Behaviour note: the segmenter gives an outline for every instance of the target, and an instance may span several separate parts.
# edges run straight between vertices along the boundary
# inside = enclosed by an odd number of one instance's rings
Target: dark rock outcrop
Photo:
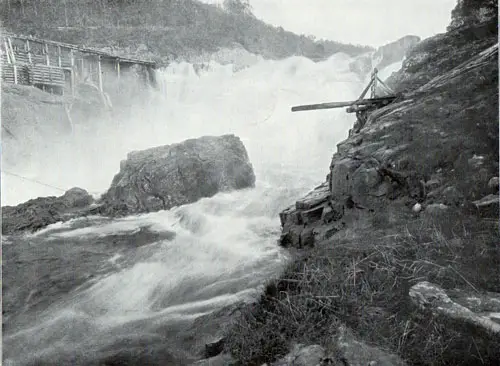
[[[364,128],[357,134],[338,144],[338,151],[333,156],[327,181],[296,204],[281,213],[283,231],[281,243],[285,246],[312,246],[315,240],[323,240],[327,232],[320,218],[331,215],[327,206],[338,207],[334,216],[338,222],[346,212],[361,211],[366,213],[394,209],[402,215],[419,202],[425,214],[442,213],[441,207],[459,209],[471,206],[482,216],[493,217],[498,214],[498,198],[491,194],[493,183],[489,184],[490,178],[498,176],[498,89],[496,85],[498,78],[498,44],[482,50],[477,50],[477,54],[453,68],[436,61],[431,68],[441,70],[423,85],[412,85],[403,99],[371,113]],[[335,221],[328,228],[341,228]],[[479,42],[485,47],[492,39]],[[405,68],[398,74],[406,75],[409,69]],[[471,44],[469,51],[477,48],[478,44]],[[306,207],[300,203],[304,200],[311,203]],[[412,73],[412,80],[420,78]]]
[[[35,231],[54,223],[61,221],[65,221],[78,216],[84,215],[89,207],[94,202],[93,197],[88,194],[88,192],[80,188],[72,188],[59,197],[52,196],[36,198],[15,206],[8,206],[2,207],[2,231],[3,235],[9,235],[17,232],[28,231]]]
[[[405,93],[419,88],[427,83],[432,79],[449,71],[463,63],[468,61],[482,51],[494,45],[497,41],[497,29],[498,23],[496,17],[497,12],[495,11],[495,16],[491,18],[486,18],[484,22],[475,23],[469,27],[453,27],[449,32],[426,39],[420,42],[408,52],[407,56],[403,63],[401,71],[392,75],[387,80],[387,84],[397,92]]]
[[[456,7],[452,10],[452,20],[447,29],[450,31],[459,28],[475,26],[485,23],[487,21],[497,17],[498,11],[498,2],[494,0],[458,0]]]
[[[126,160],[121,162],[120,171],[114,178],[110,188],[102,199],[103,206],[102,213],[109,215],[115,215],[157,211],[180,205],[191,203],[203,197],[210,197],[219,192],[253,187],[255,183],[255,176],[245,148],[240,139],[232,134],[221,136],[206,136],[196,139],[190,139],[180,143],[129,153]]]
[[[403,91],[392,104],[371,112],[365,126],[337,146],[325,182],[279,214],[282,227],[281,245],[292,248],[294,260],[274,287],[279,289],[276,301],[270,301],[267,296],[259,303],[265,315],[243,332],[245,336],[237,349],[242,350],[253,335],[252,344],[264,343],[260,350],[248,356],[279,364],[292,364],[301,350],[315,349],[310,365],[365,365],[444,364],[497,364],[499,357],[499,322],[498,293],[498,227],[497,223],[499,198],[492,193],[498,193],[498,46],[494,23],[488,20],[422,41],[411,51],[401,70],[391,78],[396,91]],[[280,337],[278,353],[270,354],[267,344]],[[319,341],[324,348],[312,346],[289,347],[296,343],[310,344]],[[328,358],[329,347],[341,354],[342,359]],[[421,310],[409,305],[408,291],[411,286],[410,297]],[[337,320],[346,326],[338,332],[331,329],[338,326]],[[462,297],[455,295],[459,290],[466,293]],[[296,330],[309,329],[306,335]]]

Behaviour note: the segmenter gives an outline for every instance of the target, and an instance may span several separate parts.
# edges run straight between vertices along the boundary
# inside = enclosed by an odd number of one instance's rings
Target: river
[[[213,62],[197,72],[189,63],[173,64],[157,73],[160,86],[144,104],[134,105],[128,118],[90,133],[78,133],[43,151],[33,152],[32,170],[21,173],[55,187],[82,187],[97,195],[107,188],[127,152],[201,136],[233,133],[241,138],[246,147],[257,177],[256,188],[223,193],[171,210],[116,219],[89,217],[52,225],[38,233],[4,238],[3,251],[4,320],[3,356],[5,365],[74,365],[181,364],[195,358],[194,352],[199,343],[193,321],[235,302],[252,301],[268,279],[279,274],[289,255],[276,244],[280,233],[278,213],[324,180],[337,143],[344,139],[354,120],[342,110],[290,113],[291,105],[355,99],[364,86],[359,77],[349,71],[349,56],[338,54],[318,64],[299,56],[274,62],[258,58],[241,70]],[[29,198],[62,193],[55,189],[2,174],[2,204],[16,204]]]

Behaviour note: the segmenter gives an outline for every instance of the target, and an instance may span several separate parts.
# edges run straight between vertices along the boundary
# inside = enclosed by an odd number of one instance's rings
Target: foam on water
[[[256,188],[224,193],[175,209],[112,220],[88,219],[87,224],[77,220],[48,227],[42,233],[30,236],[32,241],[71,240],[77,245],[92,246],[93,241],[112,235],[131,235],[144,226],[154,233],[175,232],[175,238],[129,249],[126,256],[120,252],[103,259],[114,271],[86,287],[78,288],[39,313],[36,322],[4,336],[8,359],[30,363],[37,357],[57,359],[57,355],[79,352],[85,344],[88,351],[111,345],[123,338],[123,332],[133,330],[135,336],[152,336],[160,325],[179,320],[189,320],[240,300],[249,300],[270,276],[278,275],[288,256],[276,244],[280,231],[278,213],[323,180],[337,143],[344,138],[353,121],[343,110],[314,111],[307,113],[290,113],[291,105],[354,99],[363,87],[348,67],[349,57],[339,54],[317,64],[299,56],[280,61],[253,59],[251,65],[235,73],[231,66],[213,63],[198,72],[188,63],[173,64],[157,73],[161,92],[152,94],[148,105],[137,106],[128,121],[121,121],[120,128],[103,126],[93,140],[72,138],[70,150],[65,142],[40,156],[53,158],[43,162],[47,175],[39,168],[37,178],[54,181],[65,187],[78,186],[102,192],[107,188],[122,159],[131,151],[175,142],[203,135],[237,134],[244,142],[257,176]],[[47,193],[44,187],[9,197],[14,191],[15,179],[2,176],[2,193],[9,203]]]

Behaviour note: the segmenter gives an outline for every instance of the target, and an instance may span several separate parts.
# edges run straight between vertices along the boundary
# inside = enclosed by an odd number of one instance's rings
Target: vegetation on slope
[[[487,227],[484,221],[469,217],[459,216],[454,213],[439,220],[416,219],[390,227],[382,214],[374,226],[367,230],[356,228],[327,242],[321,243],[290,265],[279,280],[270,283],[258,304],[246,309],[228,336],[226,348],[241,365],[261,365],[266,362],[271,362],[287,354],[293,344],[321,344],[332,356],[337,353],[335,339],[340,324],[346,324],[363,341],[398,354],[412,365],[494,365],[500,358],[500,343],[497,337],[481,337],[476,329],[464,324],[447,322],[416,310],[409,300],[408,293],[411,286],[420,281],[429,281],[445,288],[456,288],[468,291],[478,289],[499,292],[500,288],[498,281],[500,274],[500,250],[497,244],[500,238],[495,220]]]
[[[346,227],[329,238],[315,243],[313,248],[302,249],[280,278],[269,283],[259,302],[244,309],[240,318],[227,335],[226,351],[232,354],[239,364],[258,365],[275,361],[288,353],[294,344],[320,344],[332,355],[339,355],[336,340],[340,324],[346,324],[360,340],[399,355],[411,365],[497,365],[500,358],[500,341],[497,335],[492,335],[471,325],[416,309],[409,296],[409,289],[418,282],[429,281],[448,291],[479,296],[487,292],[500,293],[500,237],[497,211],[481,215],[471,202],[492,193],[487,181],[498,174],[498,55],[455,72],[439,85],[411,96],[407,103],[396,111],[381,113],[373,124],[387,124],[392,127],[371,130],[362,136],[362,147],[383,139],[394,149],[405,146],[397,156],[398,169],[416,172],[426,182],[432,175],[440,176],[437,188],[423,197],[422,205],[450,201],[449,210],[438,215],[412,213],[410,209],[417,201],[409,196],[388,197],[375,212],[356,215]],[[481,21],[467,17],[467,22],[454,21],[461,26],[451,27],[448,33],[424,41],[412,51],[400,72],[391,79],[398,90],[413,91],[437,76],[443,75],[496,43],[497,16]],[[454,17],[470,13],[462,7],[472,3],[478,10],[477,1],[459,1]],[[474,166],[474,157],[484,160],[481,170]],[[451,198],[445,196],[452,192],[463,192]],[[491,2],[483,1],[488,11]],[[403,123],[390,125],[394,119]],[[391,215],[394,206],[397,215]]]
[[[13,32],[72,43],[98,47],[131,48],[136,57],[151,57],[157,60],[164,58],[172,59],[183,58],[206,51],[211,52],[225,47],[232,48],[238,44],[250,52],[276,59],[297,55],[320,59],[340,51],[353,56],[373,49],[369,47],[329,41],[315,41],[312,36],[297,35],[282,28],[269,25],[253,16],[244,0],[226,0],[226,9],[190,0],[47,0],[43,2],[36,0],[0,0],[0,16],[5,27]]]

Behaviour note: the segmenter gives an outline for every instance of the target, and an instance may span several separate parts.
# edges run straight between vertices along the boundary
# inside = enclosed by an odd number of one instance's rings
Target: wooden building
[[[154,70],[156,66],[154,62],[121,57],[96,50],[65,43],[5,33],[0,36],[1,70],[2,82],[25,85],[31,85],[50,92],[60,94],[74,93],[78,84],[92,85],[104,95],[107,85],[133,71],[135,75],[141,77],[146,84],[155,85],[155,77]]]

